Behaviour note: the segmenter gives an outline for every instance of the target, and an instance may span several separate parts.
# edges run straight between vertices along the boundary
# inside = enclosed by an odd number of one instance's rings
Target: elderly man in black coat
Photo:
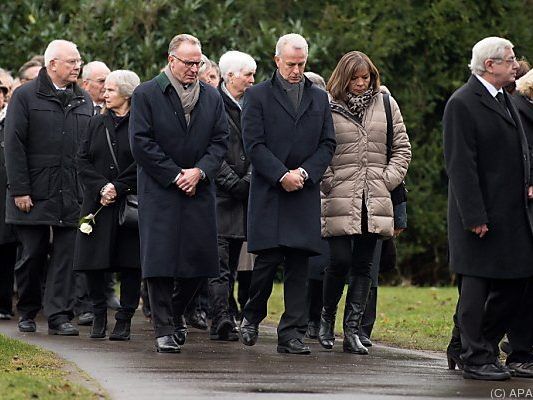
[[[491,37],[482,40],[473,47],[471,65],[472,75],[467,83],[455,92],[449,100],[444,113],[444,152],[447,171],[449,178],[448,231],[451,269],[459,276],[460,292],[456,315],[461,345],[460,359],[449,349],[448,355],[451,369],[457,363],[462,366],[464,378],[488,380],[506,380],[511,374],[519,376],[532,376],[530,355],[514,354],[507,359],[507,368],[498,363],[498,343],[508,329],[513,318],[517,318],[516,312],[528,278],[533,276],[533,219],[532,206],[533,190],[528,145],[517,111],[502,87],[514,81],[518,66],[511,43],[506,39]]]
[[[227,148],[228,127],[222,99],[216,89],[199,81],[198,70],[201,65],[201,46],[199,40],[191,35],[182,34],[174,37],[169,44],[168,65],[160,75],[138,87],[133,94],[129,130],[132,153],[138,164],[138,191],[142,273],[147,283],[155,332],[157,351],[177,353],[185,341],[186,331],[182,314],[196,291],[203,278],[216,277],[219,271],[218,261],[215,198],[215,178]],[[175,283],[178,288],[173,295]]]
[[[308,54],[308,45],[304,38],[296,34],[288,34],[278,39],[275,58],[277,69],[271,79],[250,88],[245,92],[242,120],[244,146],[253,166],[248,211],[248,250],[257,254],[250,289],[250,298],[244,309],[240,332],[244,345],[254,345],[257,339],[259,324],[267,314],[267,305],[277,268],[281,263],[284,267],[284,284],[285,310],[278,327],[278,353],[307,354],[311,351],[302,341],[307,328],[306,285],[308,261],[309,256],[320,254],[320,197],[319,182],[333,155],[336,143],[327,94],[313,85],[303,74]]]
[[[73,254],[82,193],[76,177],[75,158],[80,136],[93,112],[92,102],[88,94],[76,85],[82,62],[75,44],[64,40],[55,40],[49,44],[44,54],[45,65],[35,80],[20,87],[14,93],[8,109],[5,128],[5,149],[8,184],[6,211],[6,222],[15,225],[16,233],[22,245],[22,251],[16,266],[16,277],[19,297],[17,308],[20,316],[19,330],[23,332],[36,332],[34,318],[41,308],[41,291],[42,277],[46,269],[51,230],[53,239],[46,279],[46,287],[44,295],[44,312],[48,319],[49,334],[78,335],[78,329],[69,322],[73,316],[74,289]]]

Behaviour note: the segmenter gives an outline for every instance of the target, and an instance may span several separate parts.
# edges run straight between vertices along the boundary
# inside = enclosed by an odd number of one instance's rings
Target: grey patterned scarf
[[[349,110],[361,123],[365,113],[371,101],[374,94],[372,89],[369,89],[360,95],[356,95],[351,93],[347,93],[347,99],[346,103]]]
[[[169,65],[167,65],[164,71],[169,80],[176,91],[180,99],[185,116],[186,121],[188,126],[190,122],[191,117],[191,113],[199,98],[200,85],[197,79],[194,83],[188,85],[186,89],[184,87],[173,75],[170,69]]]

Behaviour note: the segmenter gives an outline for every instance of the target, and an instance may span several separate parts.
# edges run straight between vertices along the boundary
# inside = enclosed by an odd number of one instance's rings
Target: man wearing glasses
[[[133,155],[138,164],[139,229],[141,241],[141,261],[143,276],[147,283],[158,352],[177,353],[185,340],[187,332],[182,314],[204,278],[217,277],[219,270],[218,261],[214,179],[227,149],[228,127],[223,102],[216,89],[198,80],[198,71],[202,63],[201,45],[198,39],[190,35],[182,34],[174,37],[169,44],[168,64],[162,73],[150,81],[139,86],[133,94],[130,121],[130,141]]]
[[[88,63],[83,67],[82,76],[82,86],[89,94],[93,102],[94,110],[94,114],[99,114],[103,107],[104,103],[104,85],[106,78],[110,71],[106,64],[100,61],[93,61]]]
[[[467,379],[492,380],[505,380],[512,376],[533,377],[533,356],[528,348],[521,353],[514,348],[503,367],[498,360],[498,345],[513,319],[525,317],[516,315],[528,278],[533,277],[533,215],[532,210],[533,184],[530,167],[530,154],[522,125],[516,110],[503,88],[514,81],[518,67],[512,43],[502,38],[490,37],[482,40],[473,47],[470,67],[472,74],[468,82],[456,91],[448,101],[443,117],[445,162],[449,178],[448,229],[451,270],[457,274],[460,294],[455,317],[456,329],[448,350],[449,367],[453,370],[456,364],[463,369],[463,377]]]
[[[36,325],[34,320],[42,305],[48,321],[48,333],[69,336],[78,335],[78,329],[70,322],[73,317],[74,277],[72,266],[76,232],[80,210],[81,194],[76,177],[75,159],[80,135],[92,114],[93,108],[89,95],[76,84],[82,63],[76,44],[63,40],[53,40],[44,53],[45,67],[40,70],[38,77],[15,90],[7,113],[5,129],[5,148],[8,183],[8,199],[6,207],[6,222],[15,225],[16,233],[23,247],[15,271],[19,297],[17,308],[20,318],[18,327],[21,332],[36,332]],[[41,294],[41,282],[45,270],[47,275],[43,302]],[[48,249],[52,234],[53,240],[52,248]],[[47,267],[47,254],[51,259]]]

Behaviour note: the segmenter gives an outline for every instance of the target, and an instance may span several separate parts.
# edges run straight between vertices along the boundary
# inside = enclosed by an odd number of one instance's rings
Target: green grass
[[[379,287],[378,292],[378,313],[372,336],[372,339],[382,343],[401,348],[430,350],[444,351],[449,341],[452,325],[452,319],[457,299],[457,289],[453,287],[433,288],[405,287]],[[269,302],[267,320],[274,323],[278,322],[283,310],[282,284],[276,284]],[[342,319],[345,297],[345,293],[339,304],[336,323],[336,333],[342,333]]]
[[[98,399],[102,398],[80,386],[69,383],[66,379],[67,372],[62,369],[63,361],[55,355],[36,346],[31,345],[12,339],[0,334],[0,399],[5,400],[39,399],[44,400],[62,400],[66,399],[87,400]]]

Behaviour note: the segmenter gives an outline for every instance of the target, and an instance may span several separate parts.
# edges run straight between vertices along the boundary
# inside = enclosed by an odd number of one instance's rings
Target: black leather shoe
[[[310,354],[310,348],[304,344],[302,340],[298,338],[293,338],[288,341],[283,343],[279,343],[277,347],[277,353],[302,354]]]
[[[206,312],[198,310],[193,311],[191,314],[186,316],[186,320],[187,324],[197,329],[203,330],[207,330],[208,329]]]
[[[236,334],[236,327],[233,318],[228,316],[223,316],[217,320],[213,321],[211,326],[209,335],[211,340],[230,341],[234,341],[238,340],[238,336]]]
[[[318,338],[319,328],[319,321],[309,321],[308,323],[308,327],[306,332],[305,337],[312,339],[316,339]]]
[[[241,322],[239,333],[242,343],[247,346],[252,346],[256,344],[258,337],[258,324],[254,324],[250,322],[244,317]]]
[[[461,370],[463,369],[463,363],[460,357],[460,353],[461,352],[456,349],[454,349],[449,345],[446,353],[447,355],[448,369],[453,370],[455,370],[456,365],[458,369]]]
[[[501,381],[510,379],[511,375],[509,372],[503,370],[493,363],[489,364],[477,365],[471,365],[463,364],[463,377],[466,379],[484,380],[488,380]]]
[[[155,347],[156,347],[156,351],[160,353],[178,353],[182,350],[178,344],[175,340],[173,335],[167,335],[160,337],[156,338],[156,342]]]
[[[8,313],[0,313],[0,320],[9,320],[11,319],[11,315]]]
[[[131,320],[121,320],[116,321],[115,325],[112,332],[109,337],[109,341],[125,341],[130,340],[131,335],[130,330],[131,332]]]
[[[174,323],[175,329],[174,334],[174,338],[178,345],[184,345],[187,337],[188,332],[187,325],[185,319],[183,315],[180,315],[174,319]]]
[[[533,362],[511,362],[506,364],[506,365],[510,371],[511,375],[515,377],[532,378],[533,378]]]
[[[55,326],[49,326],[48,330],[48,334],[50,335],[71,336],[79,336],[79,330],[70,322],[65,322]]]
[[[34,320],[32,319],[27,318],[25,319],[21,319],[18,323],[18,328],[20,332],[36,332],[36,324]]]
[[[363,335],[359,335],[359,338],[362,345],[366,347],[372,347],[373,344],[371,340],[367,337]]]
[[[92,325],[94,317],[94,314],[91,312],[87,312],[80,314],[78,317],[78,325],[85,326],[87,326]]]
[[[94,316],[93,322],[91,328],[89,337],[93,339],[101,339],[106,337],[107,323],[107,314],[101,314],[103,315],[98,315]]]

